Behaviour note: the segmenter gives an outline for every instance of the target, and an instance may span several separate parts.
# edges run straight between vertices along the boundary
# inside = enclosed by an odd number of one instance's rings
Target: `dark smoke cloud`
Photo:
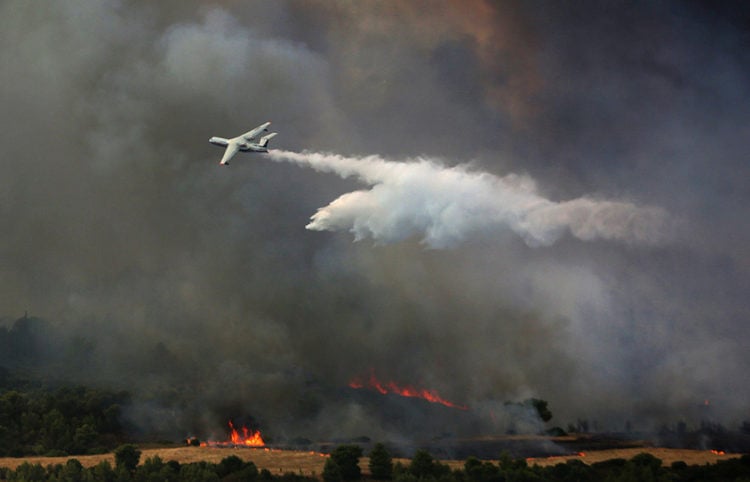
[[[732,424],[746,416],[750,362],[746,350],[750,268],[748,212],[748,31],[733,11],[683,3],[431,2],[182,2],[178,4],[116,1],[56,2],[44,6],[11,0],[0,5],[0,88],[3,155],[0,159],[0,312],[9,318],[28,312],[49,321],[78,345],[78,369],[49,368],[77,380],[128,387],[141,396],[131,415],[147,429],[219,431],[227,415],[250,415],[278,436],[387,435],[376,415],[342,391],[349,380],[375,367],[379,376],[436,390],[447,399],[482,408],[529,397],[548,399],[558,425],[586,417],[619,430],[627,419],[644,425],[699,417],[698,405],[710,398],[716,419]],[[539,195],[554,202],[590,196],[665,209],[681,226],[669,244],[645,245],[563,237],[554,245],[532,249],[509,230],[478,234],[449,250],[427,250],[412,238],[392,244],[352,243],[348,234],[306,231],[310,214],[340,195],[363,187],[354,182],[245,154],[224,170],[216,165],[222,153],[206,142],[211,135],[234,136],[268,119],[280,133],[274,145],[289,151],[327,151],[347,156],[430,157],[500,176],[515,172],[536,179]]]

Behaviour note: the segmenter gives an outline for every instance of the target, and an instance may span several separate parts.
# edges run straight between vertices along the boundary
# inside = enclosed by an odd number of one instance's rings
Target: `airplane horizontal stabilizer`
[[[277,135],[277,133],[275,132],[262,137],[259,142],[260,147],[267,147],[269,140]]]

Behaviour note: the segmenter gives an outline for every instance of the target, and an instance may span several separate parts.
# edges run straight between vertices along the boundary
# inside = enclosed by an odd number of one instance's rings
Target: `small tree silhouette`
[[[393,473],[393,468],[392,457],[383,443],[377,443],[373,448],[369,455],[370,459],[369,464],[369,468],[372,478],[378,480],[391,480]]]
[[[363,451],[361,447],[357,445],[340,445],[331,454],[331,458],[339,467],[342,479],[346,481],[361,480],[361,470],[359,466],[359,458],[363,455]]]
[[[116,469],[123,469],[129,472],[134,472],[139,462],[141,452],[134,444],[126,444],[118,447],[115,451],[115,465]]]
[[[324,482],[342,482],[341,470],[339,466],[332,458],[328,458],[325,463],[322,475]]]

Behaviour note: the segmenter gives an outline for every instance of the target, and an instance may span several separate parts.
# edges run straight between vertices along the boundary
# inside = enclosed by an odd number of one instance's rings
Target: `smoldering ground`
[[[0,311],[12,320],[26,311],[50,322],[73,348],[36,366],[49,376],[130,388],[140,401],[131,414],[145,430],[210,431],[238,412],[282,436],[377,435],[383,424],[360,403],[331,394],[373,367],[382,377],[435,389],[445,398],[480,407],[534,396],[548,400],[558,425],[584,417],[619,430],[627,420],[645,426],[705,416],[699,406],[708,398],[715,418],[729,424],[746,416],[748,356],[742,340],[747,339],[748,228],[743,216],[748,207],[748,82],[747,33],[740,8],[677,4],[424,2],[266,2],[238,5],[218,3],[56,2],[44,8],[9,0],[0,6],[1,115],[0,202]],[[364,190],[359,181],[247,156],[220,170],[220,152],[206,142],[211,135],[233,136],[268,119],[280,133],[274,145],[284,150],[333,152],[345,157],[438,158],[448,170],[464,165],[500,179],[512,173],[535,181],[535,194],[554,204],[586,197],[663,210],[678,227],[664,244],[598,238],[584,241],[563,230],[554,242],[531,248],[512,228],[472,231],[446,249],[424,249],[422,231],[388,244],[352,241],[350,233],[306,231],[311,215],[343,194]]]

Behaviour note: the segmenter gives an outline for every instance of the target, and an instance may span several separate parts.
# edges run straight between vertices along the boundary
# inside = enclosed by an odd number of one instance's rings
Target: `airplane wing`
[[[241,137],[248,141],[253,140],[256,136],[262,132],[266,131],[271,122],[267,122],[243,134]]]
[[[222,165],[227,165],[232,157],[238,152],[239,148],[239,144],[236,142],[230,142],[227,146],[224,154],[220,163]]]

